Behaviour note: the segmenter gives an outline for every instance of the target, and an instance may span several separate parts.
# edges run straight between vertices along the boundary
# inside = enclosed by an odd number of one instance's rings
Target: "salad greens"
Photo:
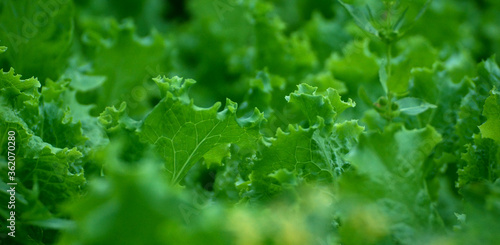
[[[500,237],[500,76],[497,55],[500,50],[500,2],[491,0],[474,1],[430,0],[335,0],[308,1],[304,0],[108,0],[4,0],[0,2],[0,154],[0,244],[372,244],[496,244]]]

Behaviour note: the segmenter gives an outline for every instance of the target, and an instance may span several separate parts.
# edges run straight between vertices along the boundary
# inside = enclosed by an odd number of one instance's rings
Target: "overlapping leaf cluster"
[[[413,1],[340,1],[273,0],[227,1],[203,0],[181,1],[143,0],[109,1],[87,0],[1,1],[0,6],[0,201],[0,218],[9,219],[7,131],[16,132],[16,237],[2,236],[8,232],[5,225],[0,228],[0,243],[21,244],[495,244],[498,239],[500,204],[500,72],[495,54],[500,48],[498,13],[500,6],[496,1],[417,0]]]

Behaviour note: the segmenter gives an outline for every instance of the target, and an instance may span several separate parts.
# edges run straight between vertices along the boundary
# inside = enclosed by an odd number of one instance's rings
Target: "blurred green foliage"
[[[492,0],[333,1],[281,0],[17,0],[0,1],[0,205],[0,215],[4,221],[9,218],[8,172],[12,162],[7,156],[8,131],[16,132],[16,237],[4,236],[9,231],[5,225],[0,228],[0,243],[13,244],[430,244],[496,244],[500,238],[500,150],[500,70],[498,66],[500,46],[500,2]]]

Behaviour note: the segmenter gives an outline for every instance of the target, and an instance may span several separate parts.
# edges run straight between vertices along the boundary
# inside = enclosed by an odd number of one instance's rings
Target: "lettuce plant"
[[[0,244],[346,244],[496,244],[500,236],[500,116],[500,70],[496,53],[500,50],[499,19],[500,4],[494,1],[414,0],[410,1],[202,0],[180,1],[169,0],[109,1],[87,0],[4,0],[0,2],[0,150]]]

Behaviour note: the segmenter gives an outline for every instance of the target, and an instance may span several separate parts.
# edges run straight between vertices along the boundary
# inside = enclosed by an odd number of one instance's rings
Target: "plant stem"
[[[392,70],[391,66],[392,54],[391,56],[392,50],[392,42],[388,42],[387,44],[386,55],[387,62],[386,66],[387,78],[386,84],[387,88],[387,93],[386,95],[388,99],[388,116],[392,122],[392,94],[390,91],[390,89],[389,84],[391,80]]]
[[[392,70],[391,64],[392,60],[392,48],[393,40],[389,39],[386,43],[387,46],[386,51],[386,58],[387,62],[386,67],[387,79],[386,84],[387,88],[388,108],[388,115],[390,119],[391,122],[392,120],[392,94],[390,90],[389,84],[391,80]],[[391,33],[392,25],[391,20],[392,4],[389,4],[386,8],[387,17],[386,18],[387,22],[386,25],[386,34],[387,34]]]
[[[386,66],[387,65],[386,69],[387,71],[387,79],[389,82],[389,78],[391,77],[391,68],[392,54],[391,56],[392,50],[392,43],[387,43],[386,56],[387,62]]]

